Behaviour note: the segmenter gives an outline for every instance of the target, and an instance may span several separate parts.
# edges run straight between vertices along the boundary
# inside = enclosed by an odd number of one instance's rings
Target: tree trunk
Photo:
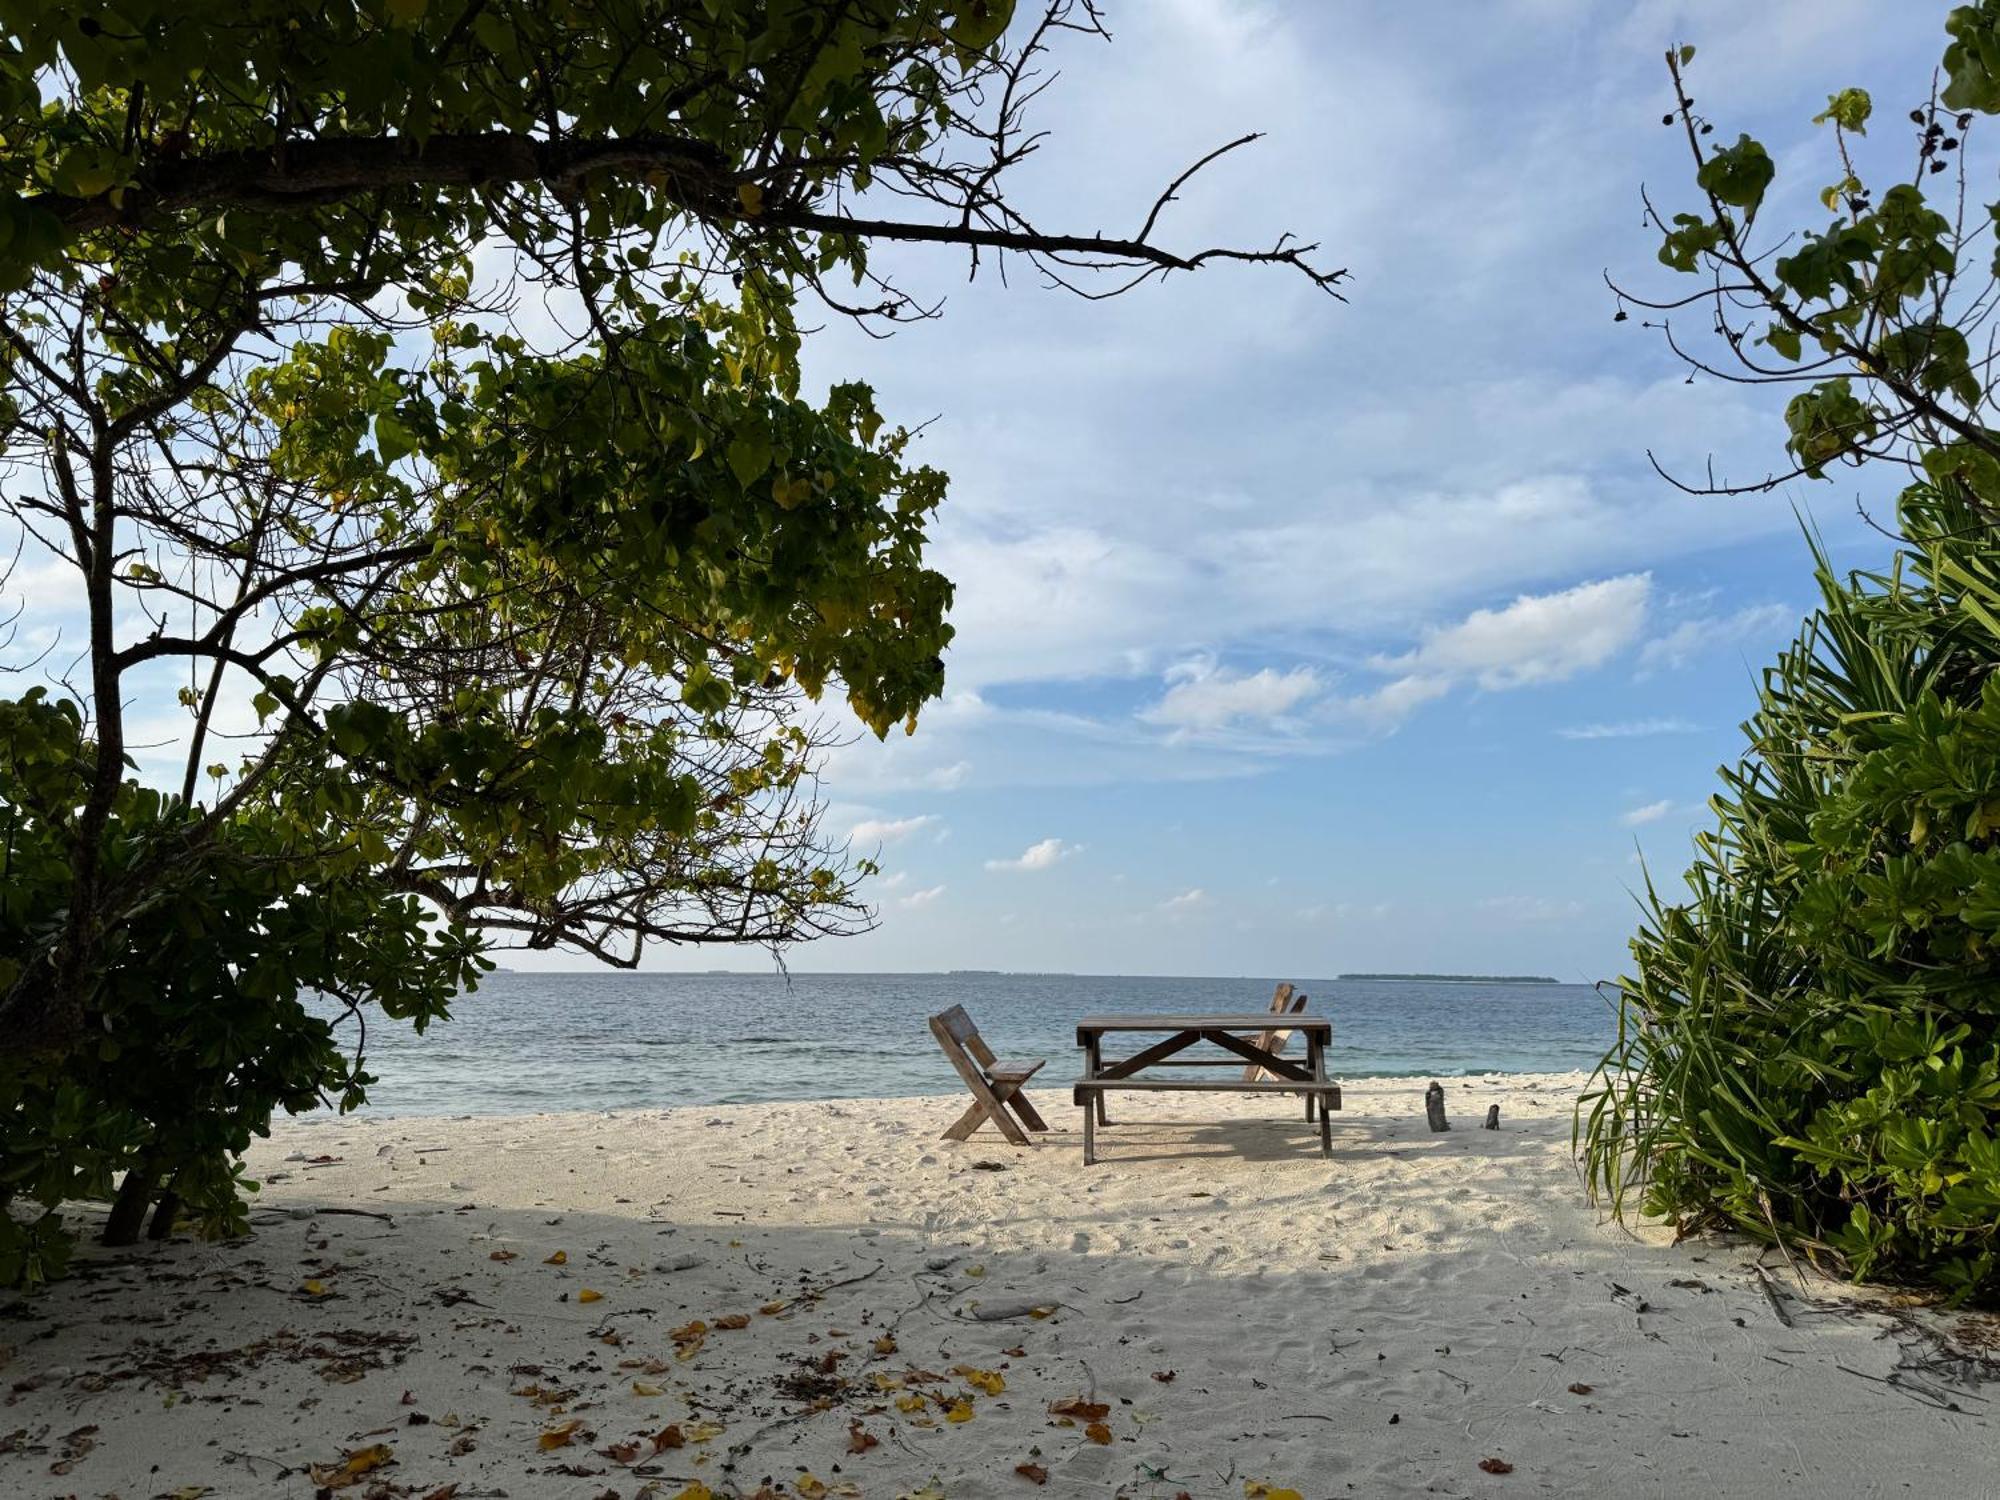
[[[181,1203],[178,1194],[170,1187],[161,1194],[148,1229],[148,1238],[153,1241],[163,1241],[171,1234]]]
[[[157,1163],[148,1155],[125,1174],[104,1227],[100,1242],[107,1247],[126,1247],[137,1242],[157,1186],[159,1171]]]
[[[1425,1096],[1426,1110],[1430,1127],[1433,1132],[1450,1130],[1450,1126],[1446,1116],[1444,1092],[1440,1083],[1433,1081],[1427,1090]]]

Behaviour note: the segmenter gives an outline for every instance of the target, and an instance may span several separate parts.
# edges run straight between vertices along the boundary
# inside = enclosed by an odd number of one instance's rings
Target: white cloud
[[[946,886],[941,884],[929,888],[918,890],[900,898],[898,902],[899,907],[906,909],[915,909],[927,906],[937,901],[946,891]]]
[[[1678,716],[1606,723],[1595,723],[1557,728],[1555,732],[1561,738],[1579,741],[1586,741],[1682,734],[1698,732],[1698,726]]]
[[[1603,663],[1637,637],[1644,620],[1651,586],[1650,575],[1639,572],[1581,585],[1555,593],[1520,596],[1502,608],[1476,610],[1457,625],[1430,630],[1416,651],[1380,662],[1386,669],[1408,669],[1415,675],[1470,677],[1487,691],[1563,681]]]
[[[1642,826],[1664,819],[1673,809],[1673,803],[1669,800],[1661,800],[1632,808],[1620,815],[1619,821],[1621,825],[1629,828]]]
[[[987,870],[1034,872],[1046,870],[1079,852],[1082,846],[1067,844],[1060,838],[1050,837],[1029,846],[1018,858],[987,860],[986,865]]]
[[[854,842],[866,845],[896,843],[937,823],[938,819],[933,815],[920,815],[898,819],[865,819],[853,824],[850,835]]]
[[[1218,666],[1211,656],[1181,662],[1166,673],[1167,689],[1162,698],[1139,713],[1142,720],[1184,732],[1218,731],[1242,720],[1279,721],[1323,692],[1323,682],[1310,666],[1297,666],[1282,674],[1269,666],[1249,675]]]
[[[1160,910],[1172,914],[1184,913],[1205,905],[1209,899],[1205,889],[1196,887],[1170,898],[1160,903]]]
[[[1647,643],[1640,655],[1641,671],[1683,670],[1700,657],[1714,650],[1745,645],[1756,640],[1769,638],[1798,624],[1799,612],[1786,605],[1773,603],[1747,607],[1729,615],[1700,617],[1684,621],[1667,634]]]

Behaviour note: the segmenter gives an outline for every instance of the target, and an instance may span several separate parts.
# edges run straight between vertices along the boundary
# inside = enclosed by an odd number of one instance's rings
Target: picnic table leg
[[[1309,1096],[1309,1119],[1312,1103],[1317,1104],[1322,1156],[1331,1158],[1331,1129],[1327,1095],[1323,1090]],[[1326,1081],[1325,1048],[1322,1040],[1315,1035],[1310,1044],[1310,1064],[1315,1080],[1323,1085]]]
[[[1084,1166],[1095,1165],[1095,1134],[1096,1112],[1099,1100],[1095,1099],[1087,1099],[1083,1107],[1083,1156]]]
[[[1102,1071],[1101,1038],[1093,1033],[1086,1047],[1087,1076],[1095,1076]],[[1104,1093],[1100,1091],[1094,1096],[1094,1111],[1097,1124],[1109,1125]]]

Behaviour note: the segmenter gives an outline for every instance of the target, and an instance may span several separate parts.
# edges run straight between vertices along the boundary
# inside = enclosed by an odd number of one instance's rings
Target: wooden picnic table
[[[1319,1121],[1322,1156],[1331,1156],[1330,1110],[1340,1108],[1340,1088],[1326,1077],[1326,1055],[1333,1032],[1330,1018],[1265,1012],[1205,1014],[1104,1014],[1083,1017],[1076,1025],[1077,1043],[1084,1053],[1084,1073],[1074,1086],[1073,1101],[1084,1110],[1084,1164],[1095,1163],[1095,1126],[1110,1124],[1104,1100],[1110,1090],[1304,1094],[1308,1121]],[[1164,1038],[1126,1056],[1106,1060],[1102,1048],[1107,1035],[1165,1033]],[[1149,1075],[1152,1069],[1216,1067],[1239,1066],[1240,1076],[1229,1078],[1163,1078]],[[1285,1040],[1293,1030],[1304,1035],[1307,1051],[1303,1061],[1281,1055]],[[1182,1055],[1204,1043],[1220,1052],[1189,1057]]]

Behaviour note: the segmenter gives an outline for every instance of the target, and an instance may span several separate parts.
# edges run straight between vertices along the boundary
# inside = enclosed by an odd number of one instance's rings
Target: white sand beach
[[[2000,1321],[1911,1312],[1821,1281],[1803,1291],[1778,1258],[1748,1246],[1631,1235],[1586,1206],[1568,1149],[1576,1075],[1452,1081],[1450,1133],[1426,1129],[1418,1081],[1351,1084],[1326,1162],[1290,1099],[1116,1098],[1100,1166],[1081,1166],[1075,1111],[1054,1087],[1037,1095],[1057,1131],[1027,1151],[985,1133],[960,1146],[935,1138],[961,1105],[944,1097],[471,1119],[361,1118],[290,1124],[253,1154],[255,1236],[238,1244],[171,1243],[85,1255],[79,1275],[0,1318],[0,1493],[10,1497],[384,1496],[483,1497],[854,1497],[1396,1495],[1990,1495],[2000,1491],[2000,1384],[1981,1389]],[[1771,1264],[1789,1327],[1749,1267]],[[1497,1101],[1502,1129],[1476,1128]]]

